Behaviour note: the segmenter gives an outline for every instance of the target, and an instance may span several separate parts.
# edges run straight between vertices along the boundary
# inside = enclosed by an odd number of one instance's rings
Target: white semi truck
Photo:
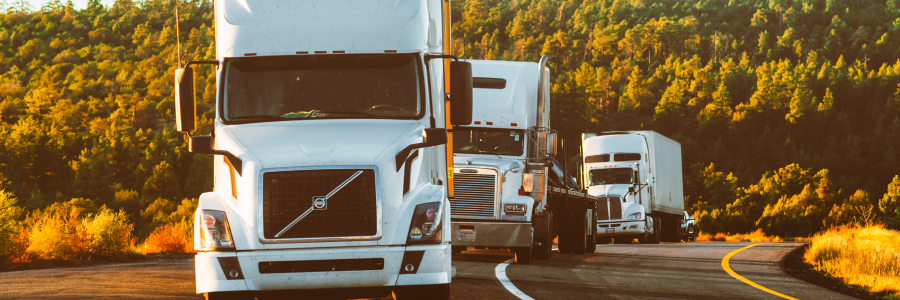
[[[450,283],[455,271],[451,264],[449,197],[452,193],[452,151],[447,129],[453,124],[471,123],[471,64],[451,60],[449,0],[356,1],[344,0],[273,0],[265,1],[215,0],[216,61],[192,61],[176,70],[176,130],[191,135],[195,128],[193,64],[215,65],[217,88],[215,125],[211,136],[190,136],[189,151],[214,155],[214,191],[200,195],[194,231],[196,291],[211,299],[285,293],[289,296],[315,297],[316,292],[353,297],[393,295],[397,298],[422,299],[448,299]]]
[[[588,193],[600,198],[597,215],[597,237],[599,243],[609,243],[610,239],[630,241],[636,238],[641,243],[678,242],[681,238],[681,222],[684,210],[681,149],[680,143],[653,131],[620,131],[597,134],[582,134],[583,168],[583,181],[588,187]]]
[[[595,198],[563,185],[550,188],[550,182],[564,183],[561,166],[553,166],[551,157],[556,151],[556,135],[550,128],[549,70],[545,66],[547,55],[538,63],[473,60],[473,123],[454,127],[454,197],[450,198],[452,209],[452,243],[455,254],[464,251],[469,247],[482,247],[508,249],[515,253],[516,263],[529,263],[532,258],[549,259],[554,238],[558,232],[561,251],[578,253],[593,252],[592,217]]]

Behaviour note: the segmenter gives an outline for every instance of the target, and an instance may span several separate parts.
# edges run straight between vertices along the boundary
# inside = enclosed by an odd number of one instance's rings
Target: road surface
[[[533,260],[531,265],[504,264],[514,256],[509,252],[497,250],[470,250],[452,257],[458,273],[451,286],[451,299],[740,299],[786,299],[761,288],[795,299],[853,299],[786,275],[778,264],[784,256],[803,243],[763,243],[734,253],[727,262],[729,266],[743,281],[727,273],[723,267],[723,257],[752,243],[691,242],[653,245],[599,245],[595,254],[579,255],[554,253],[551,259],[543,261]],[[0,298],[7,299],[203,299],[194,293],[193,261],[189,258],[169,259],[135,263],[101,265],[88,267],[33,270],[0,273]]]

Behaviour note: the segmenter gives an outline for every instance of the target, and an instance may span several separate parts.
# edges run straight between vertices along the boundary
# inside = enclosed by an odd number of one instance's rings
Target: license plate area
[[[457,239],[458,241],[467,242],[475,242],[476,240],[476,232],[473,225],[466,226],[464,225],[459,227],[459,229],[457,233]]]
[[[615,233],[615,228],[605,228],[607,234],[608,233]]]

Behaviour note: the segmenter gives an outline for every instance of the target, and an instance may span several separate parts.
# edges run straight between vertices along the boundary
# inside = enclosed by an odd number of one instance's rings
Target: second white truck
[[[617,131],[598,134],[587,133],[583,134],[582,141],[584,165],[583,180],[588,187],[588,193],[600,198],[597,207],[597,237],[599,243],[608,243],[614,238],[617,243],[637,239],[641,243],[677,242],[681,240],[680,223],[684,209],[681,150],[680,143],[653,131]]]
[[[473,123],[453,128],[455,196],[450,199],[452,215],[452,239],[453,251],[458,253],[472,247],[509,249],[514,252],[516,263],[528,263],[532,259],[549,259],[554,239],[558,234],[561,252],[593,252],[592,215],[596,198],[559,184],[564,181],[559,166],[552,163],[556,142],[555,134],[550,128],[549,70],[545,66],[546,56],[539,62],[471,61],[473,70]]]

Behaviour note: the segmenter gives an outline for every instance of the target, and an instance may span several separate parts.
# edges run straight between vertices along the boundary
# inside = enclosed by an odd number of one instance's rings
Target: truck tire
[[[532,247],[518,247],[510,249],[515,253],[515,260],[516,264],[530,264],[530,263],[532,256]]]
[[[567,212],[562,212],[557,216],[553,217],[561,217],[554,220],[558,225],[557,231],[557,235],[558,253],[562,254],[565,253],[571,253],[571,240],[570,236],[569,223],[571,219],[571,214]]]
[[[589,217],[588,224],[590,224],[590,228],[587,235],[586,240],[585,253],[595,253],[597,245],[596,244],[597,225],[596,222],[596,210],[591,210],[591,214],[587,214]]]
[[[546,237],[536,242],[541,242],[541,246],[534,247],[533,253],[532,254],[534,259],[541,260],[546,260],[550,258],[552,252],[553,238],[552,230],[553,224],[553,216],[552,212],[547,212],[546,220],[547,228],[541,228],[541,230],[547,230]],[[536,227],[535,230],[539,230]]]
[[[587,239],[587,234],[586,230],[587,224],[587,217],[585,212],[581,211],[576,211],[571,214],[572,218],[570,220],[569,235],[572,239],[571,250],[574,254],[578,254],[582,255],[585,254]]]
[[[653,234],[648,235],[647,240],[648,238],[648,244],[659,244],[660,240],[661,228],[661,221],[657,218],[653,218],[652,226],[654,231]]]
[[[418,299],[437,300],[446,300],[450,298],[450,284],[441,284],[439,285],[402,286],[396,287],[392,290],[392,295],[394,300]]]

